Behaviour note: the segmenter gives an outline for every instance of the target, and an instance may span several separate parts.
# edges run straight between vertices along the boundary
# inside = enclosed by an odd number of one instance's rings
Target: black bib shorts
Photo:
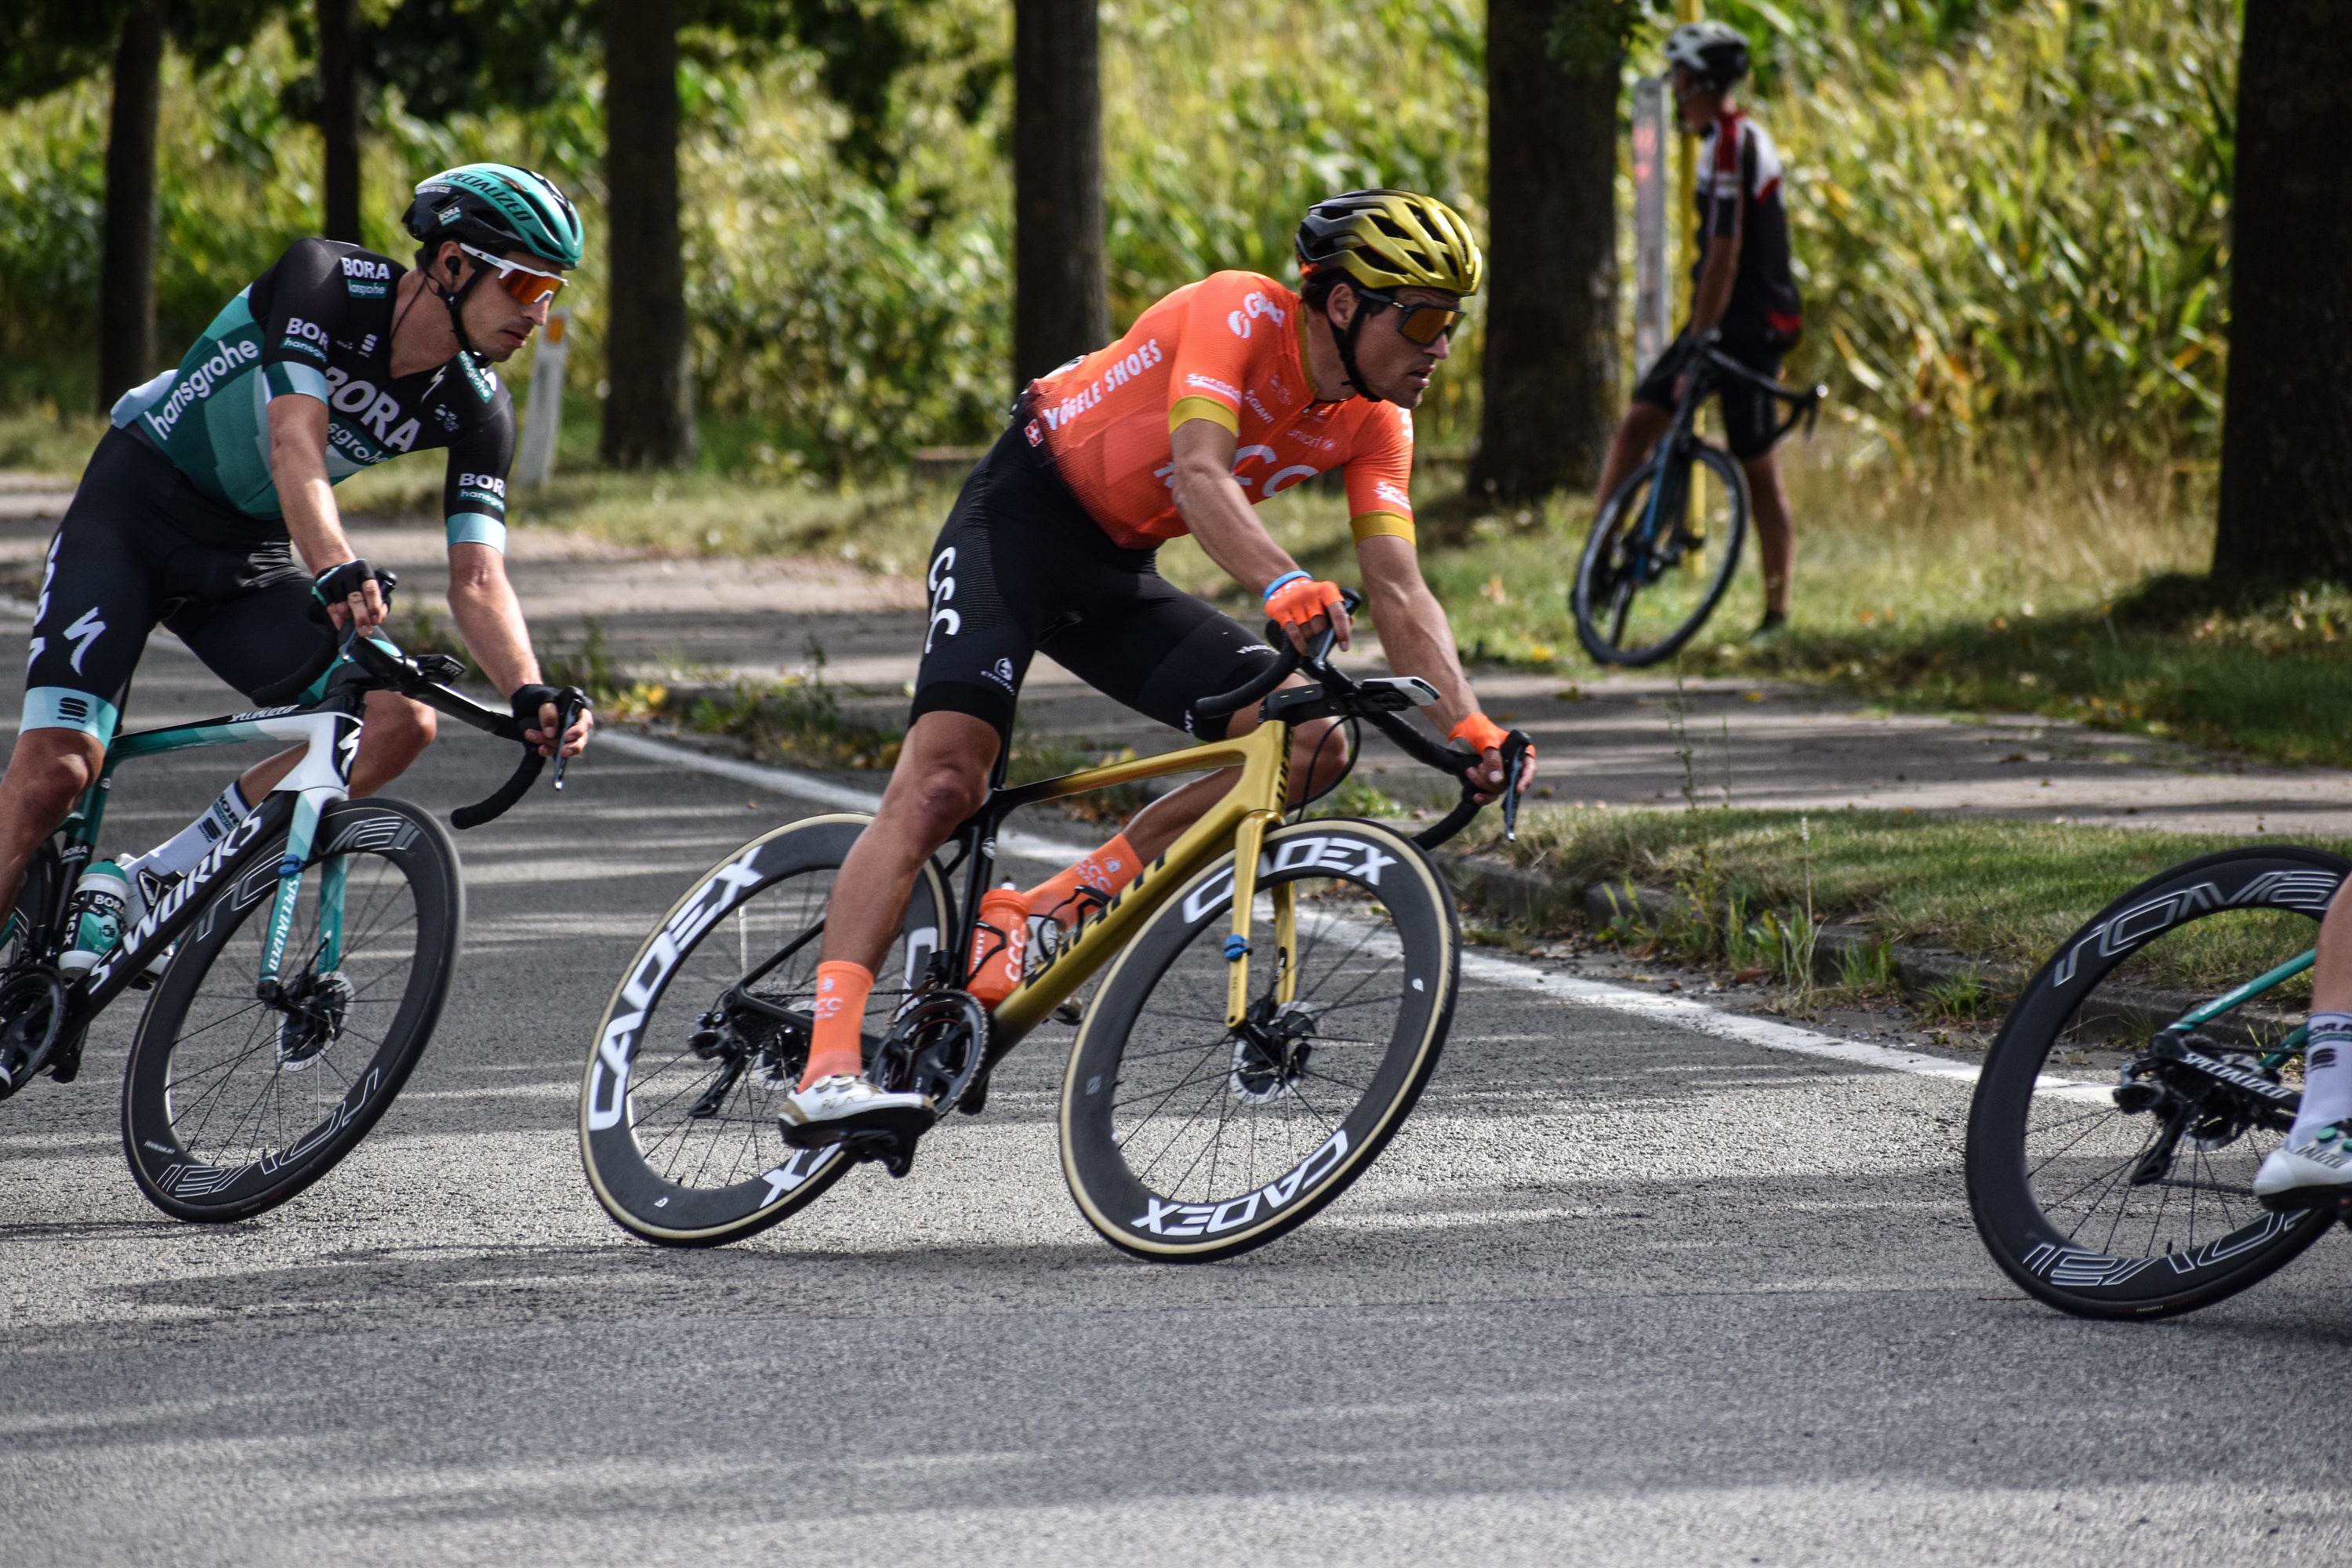
[[[50,546],[31,637],[23,727],[76,729],[110,742],[133,672],[154,626],[168,626],[214,673],[261,708],[293,701],[331,667],[337,653],[333,630],[310,619],[311,576],[294,558],[289,536],[202,494],[163,453],[131,431],[117,428],[102,437]]]
[[[1224,737],[1226,719],[1194,721],[1190,704],[1242,685],[1276,657],[1260,637],[1158,574],[1154,552],[1122,549],[1093,521],[1054,469],[1049,456],[1024,440],[1017,425],[1004,434],[970,475],[935,545],[927,574],[928,622],[910,717],[940,710],[966,713],[991,724],[1009,745],[1017,695],[1034,656],[1042,651],[1099,691],[1160,722],[1209,741]]]

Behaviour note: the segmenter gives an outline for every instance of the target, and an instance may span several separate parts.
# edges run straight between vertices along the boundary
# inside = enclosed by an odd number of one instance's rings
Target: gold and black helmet
[[[1329,268],[1364,287],[1378,289],[1417,287],[1467,296],[1477,292],[1483,280],[1483,257],[1466,222],[1448,205],[1432,197],[1402,190],[1358,190],[1328,198],[1312,206],[1297,231],[1296,247],[1303,276]]]

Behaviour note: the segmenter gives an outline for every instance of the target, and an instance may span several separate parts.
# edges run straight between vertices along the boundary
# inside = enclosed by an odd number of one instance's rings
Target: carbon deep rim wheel
[[[1723,496],[1722,509],[1703,520],[1703,537],[1693,538],[1687,526],[1677,526],[1658,547],[1673,555],[1672,561],[1641,560],[1633,535],[1662,470],[1658,464],[1648,464],[1625,479],[1597,517],[1579,567],[1571,599],[1580,643],[1596,662],[1634,668],[1658,663],[1677,652],[1703,627],[1728,590],[1737,571],[1750,507],[1745,474],[1727,452],[1700,442],[1692,447],[1693,469],[1705,467]],[[1705,548],[1706,573],[1695,594],[1681,566],[1686,551]]]
[[[801,1151],[783,1144],[776,1119],[806,1059],[806,1035],[824,910],[837,869],[869,818],[838,814],[791,823],[752,840],[699,878],[663,918],[631,961],[604,1013],[583,1074],[580,1120],[583,1168],[601,1205],[624,1229],[664,1246],[714,1246],[747,1237],[782,1221],[821,1195],[856,1163],[836,1149]],[[881,1037],[950,921],[951,899],[934,865],[927,864],[867,1009],[868,1040]],[[725,998],[744,975],[789,947],[791,955],[753,981],[748,1004]]]
[[[2094,1318],[2155,1318],[2192,1310],[2240,1291],[2290,1262],[2331,1226],[2333,1210],[2274,1214],[2260,1207],[2250,1189],[2255,1168],[2280,1139],[2276,1131],[2226,1114],[2184,1115],[2168,1142],[2165,1111],[2125,1112],[2114,1096],[2121,1068],[2142,1061],[2148,1038],[2196,1001],[2217,996],[2308,948],[2326,907],[2352,862],[2306,847],[2236,847],[2182,864],[2130,890],[2069,938],[2023,990],[1990,1050],[1970,1109],[1966,1157],[1968,1194],[1979,1234],[1997,1263],[2028,1294],[2060,1310]],[[2192,1048],[2217,1059],[2225,1052],[2258,1069],[2260,1053],[2284,1037],[2308,1005],[2307,980],[2298,980],[2195,1031]]]
[[[1255,916],[1250,1025],[1237,1033],[1224,1025],[1232,873],[1228,856],[1161,907],[1121,954],[1087,1013],[1066,1074],[1060,1108],[1064,1173],[1082,1213],[1117,1247],[1160,1261],[1210,1261],[1266,1244],[1305,1222],[1361,1175],[1403,1121],[1438,1062],[1458,988],[1459,932],[1451,893],[1417,847],[1379,825],[1338,817],[1289,826],[1266,836]],[[1286,1007],[1274,999],[1274,886],[1290,886],[1297,907],[1297,986]]]
[[[164,1212],[193,1222],[241,1220],[281,1204],[326,1173],[361,1141],[391,1104],[431,1039],[447,994],[463,931],[464,888],[454,845],[436,819],[402,801],[373,799],[331,805],[322,817],[283,967],[290,989],[308,1005],[291,1013],[262,1004],[254,995],[286,834],[282,826],[268,833],[184,934],[136,1030],[124,1081],[123,1126],[126,1152],[140,1189]],[[320,864],[339,857],[345,866],[341,958],[331,971],[319,973]]]

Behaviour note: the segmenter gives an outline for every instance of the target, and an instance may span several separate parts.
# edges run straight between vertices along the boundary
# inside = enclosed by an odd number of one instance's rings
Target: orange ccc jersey
[[[1343,467],[1354,535],[1414,538],[1410,492],[1413,430],[1409,410],[1357,397],[1320,402],[1305,361],[1305,324],[1297,295],[1264,275],[1232,269],[1175,290],[1147,310],[1120,340],[1034,381],[1024,404],[1024,433],[1031,443],[1047,448],[1060,475],[1093,519],[1123,548],[1148,549],[1189,531],[1172,500],[1172,431],[1196,417],[1222,425],[1237,437],[1234,476],[1254,503],[1317,474]]]

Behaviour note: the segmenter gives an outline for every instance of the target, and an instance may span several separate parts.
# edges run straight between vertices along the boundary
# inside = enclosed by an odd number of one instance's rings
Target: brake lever
[[[1327,631],[1317,639],[1306,661],[1314,666],[1328,668],[1329,658],[1337,645],[1338,630],[1336,620],[1327,618]],[[1363,605],[1364,596],[1353,588],[1342,587],[1340,593],[1340,608],[1352,621]]]
[[[1508,732],[1500,756],[1506,777],[1502,800],[1506,841],[1516,842],[1517,812],[1523,791],[1523,774],[1525,759],[1533,749],[1531,739],[1523,732],[1516,730]]]
[[[567,757],[562,749],[563,740],[582,714],[591,708],[584,696],[567,695],[559,708],[559,717],[556,734],[556,752],[553,759],[552,787],[559,792],[564,788]]]

